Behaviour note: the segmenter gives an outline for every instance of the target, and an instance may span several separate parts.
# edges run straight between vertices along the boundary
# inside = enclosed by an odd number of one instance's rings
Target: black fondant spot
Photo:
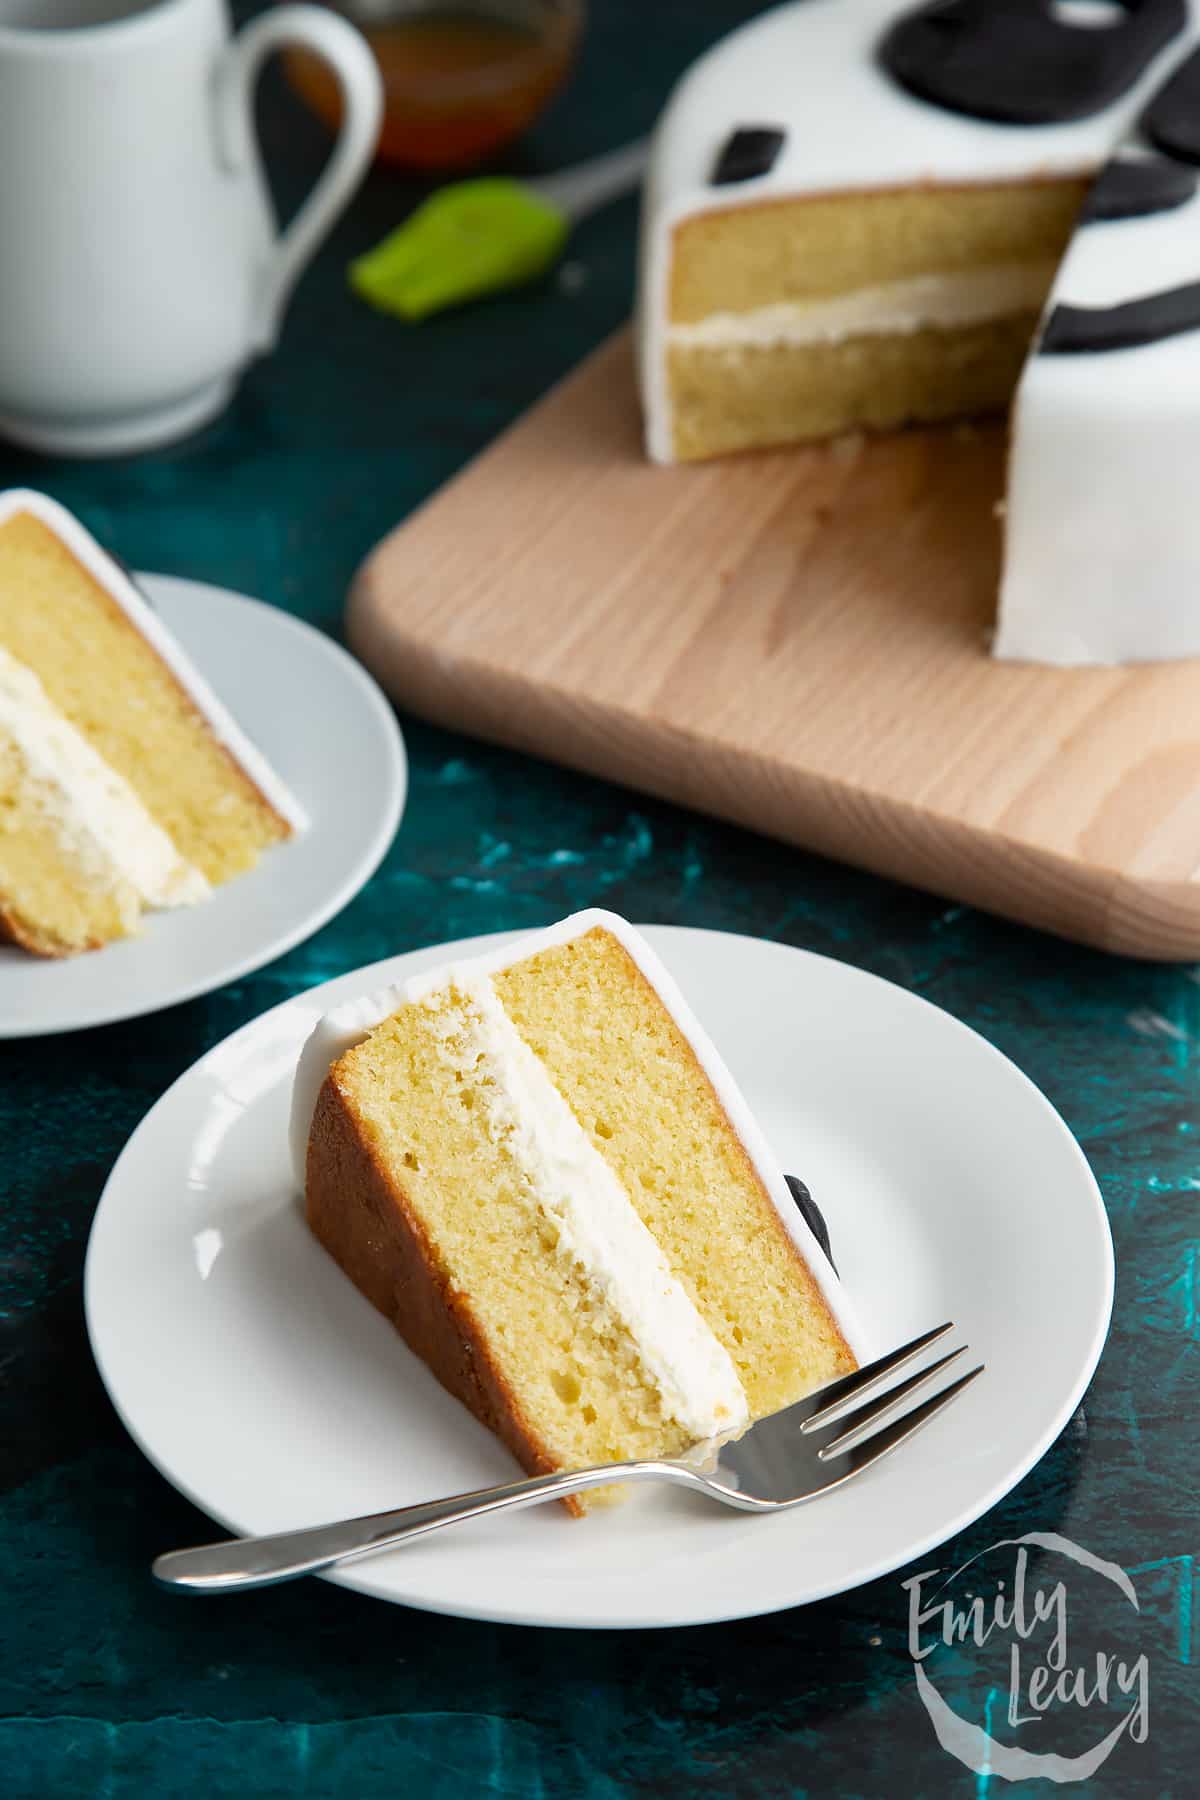
[[[710,178],[710,185],[734,184],[767,174],[774,165],[786,140],[786,131],[768,125],[736,128],[725,141],[719,153]]]
[[[1063,304],[1054,307],[1039,347],[1043,354],[1071,354],[1112,351],[1137,347],[1200,329],[1200,281],[1107,308],[1086,308]]]
[[[1130,88],[1155,55],[1187,24],[1187,0],[1117,0],[1122,16],[1109,26],[1070,21],[1069,9],[1045,0],[934,0],[891,25],[877,50],[882,64],[901,85],[920,98],[944,108],[988,120],[1025,125],[1052,123],[1085,117],[1103,109]]]
[[[1200,50],[1188,57],[1153,97],[1142,118],[1142,130],[1158,148],[1183,161],[1200,164]]]
[[[806,1184],[793,1175],[785,1175],[784,1179],[797,1206],[827,1259],[836,1272],[836,1266],[832,1256],[828,1229],[822,1213],[814,1200]]]
[[[1164,158],[1150,156],[1136,159],[1114,159],[1101,172],[1091,187],[1081,214],[1081,222],[1122,220],[1172,210],[1186,203],[1196,192],[1197,175]]]

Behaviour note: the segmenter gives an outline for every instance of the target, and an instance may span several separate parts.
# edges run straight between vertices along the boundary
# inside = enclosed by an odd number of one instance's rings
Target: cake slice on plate
[[[841,1287],[800,1215],[739,1091],[660,960],[637,931],[615,915],[591,910],[494,955],[446,968],[326,1014],[302,1051],[294,1094],[293,1147],[311,1228],[342,1268],[456,1397],[503,1439],[530,1473],[667,1454],[776,1410],[855,1365]]]
[[[66,510],[36,492],[13,491],[0,496],[0,935],[41,956],[63,956],[101,946],[137,930],[144,909],[193,904],[215,886],[253,866],[262,851],[305,827],[303,812],[184,654],[129,578]]]

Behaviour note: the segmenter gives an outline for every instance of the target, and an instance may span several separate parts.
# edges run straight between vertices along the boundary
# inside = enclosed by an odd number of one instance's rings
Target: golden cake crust
[[[555,1472],[559,1465],[523,1418],[512,1390],[493,1360],[467,1296],[455,1291],[438,1268],[429,1241],[399,1182],[379,1159],[340,1092],[335,1070],[326,1078],[318,1098],[309,1140],[306,1177],[306,1217],[311,1230],[353,1283],[391,1323],[444,1387],[509,1448],[530,1476]],[[576,1498],[561,1502],[576,1517],[586,1509]]]
[[[49,956],[61,953],[46,947],[42,941],[32,936],[24,926],[19,916],[15,911],[5,907],[0,899],[0,943],[9,942],[33,954]]]
[[[97,936],[91,936],[77,943],[67,944],[57,943],[49,937],[32,932],[16,911],[6,907],[0,901],[0,943],[9,942],[31,954],[47,958],[62,958],[102,948],[105,940]]]

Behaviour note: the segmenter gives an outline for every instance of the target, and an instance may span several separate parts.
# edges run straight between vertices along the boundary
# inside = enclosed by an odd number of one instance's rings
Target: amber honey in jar
[[[477,165],[527,130],[565,80],[583,27],[584,0],[354,0],[339,0],[335,7],[363,30],[380,62],[386,103],[378,156],[387,162],[416,171],[448,171]],[[333,74],[317,59],[297,50],[287,55],[291,83],[329,124],[338,124],[341,101]]]

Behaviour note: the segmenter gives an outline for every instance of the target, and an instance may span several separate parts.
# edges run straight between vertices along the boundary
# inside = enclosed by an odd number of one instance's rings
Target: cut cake
[[[1194,7],[1185,0],[1102,6],[990,0],[798,0],[751,19],[697,62],[672,94],[654,137],[643,206],[637,333],[647,451],[656,462],[687,462],[747,449],[1013,409],[995,654],[1006,659],[1097,665],[1200,655],[1200,531],[1189,489],[1200,446],[1200,267],[1200,63]]]

